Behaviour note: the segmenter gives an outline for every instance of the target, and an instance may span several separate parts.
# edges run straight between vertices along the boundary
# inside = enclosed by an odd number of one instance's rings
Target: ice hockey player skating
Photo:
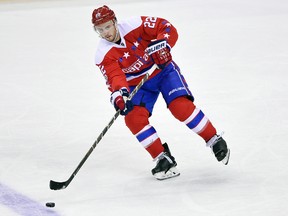
[[[214,126],[201,109],[194,104],[194,98],[179,68],[172,58],[170,51],[176,43],[178,38],[178,34],[176,28],[167,20],[162,18],[145,16],[134,17],[123,21],[118,21],[113,10],[105,5],[92,11],[92,22],[95,30],[101,38],[96,51],[95,59],[95,63],[99,68],[105,79],[109,90],[111,91],[111,96],[110,100],[115,109],[120,110],[120,114],[124,116],[126,125],[141,144],[156,162],[156,167],[152,169],[152,173],[155,178],[161,180],[177,176],[181,173],[176,169],[177,164],[168,147],[168,143],[162,143],[161,139],[158,135],[156,129],[150,124],[149,119],[152,115],[154,106],[160,93],[161,93],[170,111],[175,118],[182,122],[192,131],[204,139],[207,147],[211,148],[217,160],[222,162],[226,165],[228,164],[230,152],[222,135],[218,135]],[[155,67],[156,68],[145,83],[138,91],[131,100],[127,100],[130,94],[146,73]]]

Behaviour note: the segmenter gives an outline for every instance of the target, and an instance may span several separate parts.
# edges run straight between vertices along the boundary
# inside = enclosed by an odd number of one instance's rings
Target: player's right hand
[[[124,87],[120,89],[116,91],[115,91],[111,94],[110,101],[116,110],[120,109],[120,114],[123,115],[127,115],[131,110],[132,112],[133,106],[134,108],[132,101],[130,100],[128,100],[129,94],[129,90],[128,92],[127,88]]]

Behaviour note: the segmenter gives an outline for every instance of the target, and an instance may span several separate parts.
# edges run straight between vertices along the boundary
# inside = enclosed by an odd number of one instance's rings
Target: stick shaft
[[[120,114],[120,110],[117,110],[116,112],[105,128],[102,131],[99,135],[96,140],[90,148],[89,150],[80,162],[67,181],[63,182],[58,182],[51,180],[50,181],[50,189],[55,190],[65,189],[70,183],[74,178],[80,169],[86,161],[97,145],[102,139],[106,133],[113,124]],[[156,69],[156,65],[153,65],[145,75],[139,83],[130,94],[128,98],[128,100],[131,100],[138,91],[148,79],[151,73]]]

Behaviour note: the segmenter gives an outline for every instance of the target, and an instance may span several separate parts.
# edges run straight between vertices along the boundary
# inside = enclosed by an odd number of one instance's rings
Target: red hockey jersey
[[[116,91],[123,87],[133,86],[137,85],[142,78],[153,65],[154,64],[150,56],[145,51],[149,43],[154,40],[166,39],[170,47],[174,46],[178,38],[178,34],[176,28],[168,21],[162,18],[142,16],[140,17],[135,17],[118,23],[118,28],[121,39],[120,44],[113,43],[105,40],[106,39],[101,39],[96,52],[95,59],[95,63],[99,68],[106,80],[106,83],[110,91]],[[162,71],[156,70],[151,76],[150,78]]]

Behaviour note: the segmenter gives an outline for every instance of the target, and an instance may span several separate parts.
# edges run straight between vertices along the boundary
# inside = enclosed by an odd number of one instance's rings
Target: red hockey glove
[[[149,44],[146,50],[146,51],[152,58],[155,64],[161,69],[165,68],[165,67],[168,63],[172,61],[172,57],[170,52],[170,48],[167,43],[166,40],[162,39],[163,40],[157,40]]]
[[[129,96],[129,91],[124,87],[118,90],[113,92],[111,95],[110,101],[116,110],[120,109],[120,114],[123,115],[127,115],[133,108],[133,104],[131,100],[127,100]]]

